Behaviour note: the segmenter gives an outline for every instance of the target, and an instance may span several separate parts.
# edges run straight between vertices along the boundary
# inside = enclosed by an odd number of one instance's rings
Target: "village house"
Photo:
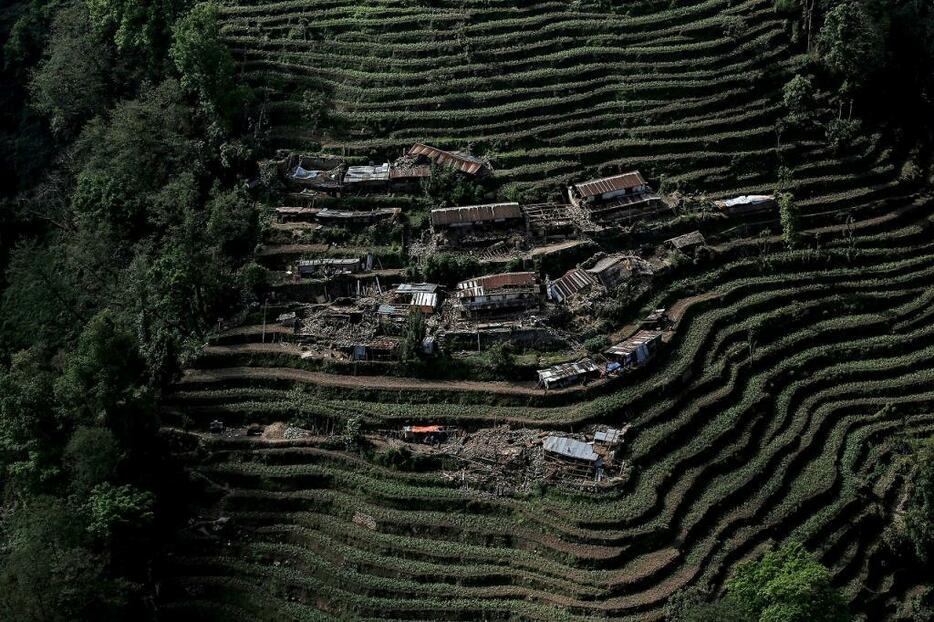
[[[601,479],[604,461],[602,457],[594,451],[590,444],[570,438],[557,436],[549,436],[543,442],[543,449],[545,462],[560,469],[562,473],[571,474],[583,478],[595,477]]]
[[[548,389],[560,388],[583,382],[599,377],[600,369],[592,359],[583,359],[576,362],[556,365],[542,370],[538,370],[539,386]]]
[[[538,305],[539,291],[535,274],[531,272],[518,272],[514,273],[504,273],[478,277],[458,283],[455,296],[463,309],[470,314],[529,308]]]
[[[652,330],[640,330],[633,336],[603,351],[606,358],[617,363],[624,369],[642,365],[655,354],[661,342],[662,331]]]
[[[359,258],[320,258],[316,259],[306,259],[297,261],[297,271],[299,276],[303,278],[320,277],[325,277],[340,274],[351,274],[361,272],[364,268],[364,262]]]
[[[500,228],[523,225],[524,221],[523,213],[518,203],[500,203],[494,204],[441,208],[432,209],[430,213],[430,221],[433,228],[437,231],[448,229],[488,228]]]
[[[446,151],[419,143],[414,145],[409,149],[408,156],[421,160],[425,160],[439,166],[450,168],[471,176],[481,176],[490,172],[487,164],[479,158],[459,152]]]
[[[664,244],[668,249],[686,253],[691,253],[697,248],[706,245],[706,241],[703,235],[698,231],[694,231],[666,240]]]
[[[744,195],[731,199],[714,201],[714,205],[723,213],[729,216],[735,216],[761,213],[771,211],[777,207],[776,199],[774,195]]]
[[[568,186],[568,192],[571,203],[578,207],[587,202],[604,202],[624,196],[638,196],[650,192],[652,190],[638,170],[609,177],[591,180]]]

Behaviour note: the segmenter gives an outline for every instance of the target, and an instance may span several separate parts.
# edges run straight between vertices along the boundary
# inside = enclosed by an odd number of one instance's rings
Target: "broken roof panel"
[[[536,282],[535,273],[531,272],[512,272],[510,273],[503,273],[478,277],[460,282],[457,286],[457,290],[464,290],[480,288],[491,290],[516,287],[517,288],[534,286]]]
[[[455,169],[467,174],[475,175],[483,171],[485,167],[483,161],[478,158],[458,152],[450,152],[419,143],[410,148],[408,155],[413,156],[424,156],[430,159],[433,163]]]
[[[609,444],[614,444],[620,441],[622,437],[621,431],[614,428],[608,428],[607,430],[594,432],[594,441]]]
[[[553,366],[542,370],[538,370],[539,381],[550,383],[565,379],[576,377],[584,374],[598,372],[599,368],[593,360],[588,358],[572,363],[566,363]]]
[[[548,291],[549,297],[559,302],[564,300],[595,285],[598,281],[594,275],[586,271],[579,268],[573,268],[567,272],[561,277],[550,283],[548,287]]]
[[[423,292],[430,293],[436,293],[440,285],[432,283],[400,283],[396,289],[396,293],[400,295],[411,295]]]
[[[349,166],[344,176],[344,183],[348,184],[381,181],[388,181],[390,176],[390,166],[388,162],[380,165],[370,166]]]
[[[614,176],[586,181],[573,186],[582,198],[586,198],[620,190],[628,190],[645,186],[646,182],[639,171],[634,171]]]
[[[432,209],[430,214],[431,224],[435,226],[445,226],[514,219],[523,219],[523,213],[518,203],[504,203]]]
[[[727,208],[750,205],[754,205],[774,201],[774,195],[743,195],[732,199],[715,201],[715,204],[720,207]]]
[[[436,308],[438,301],[438,296],[436,293],[422,292],[418,292],[413,295],[410,305],[417,307],[427,307]]]
[[[594,452],[592,447],[588,444],[571,438],[554,436],[548,436],[543,443],[543,447],[545,451],[575,459],[595,462],[600,456]]]
[[[625,356],[630,355],[638,350],[641,346],[653,343],[661,338],[663,332],[652,330],[640,330],[633,336],[609,348],[604,352],[608,355]]]
[[[706,242],[704,236],[698,231],[693,231],[665,241],[676,249],[699,245],[704,245]]]

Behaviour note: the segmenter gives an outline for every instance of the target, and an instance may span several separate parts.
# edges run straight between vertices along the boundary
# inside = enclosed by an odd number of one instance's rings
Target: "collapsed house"
[[[318,258],[316,259],[306,259],[297,261],[297,272],[299,276],[303,278],[326,277],[342,274],[355,274],[363,271],[365,267],[365,263],[359,258]]]
[[[523,212],[518,203],[503,203],[431,209],[430,220],[432,227],[435,231],[452,230],[460,230],[480,228],[506,228],[523,224],[524,220]]]
[[[438,332],[437,336],[444,349],[448,351],[463,350],[480,351],[500,343],[508,343],[522,347],[543,347],[566,346],[566,341],[553,330],[534,322],[518,321],[499,321],[497,322],[472,322],[468,324],[445,329]]]
[[[671,321],[667,314],[667,310],[664,308],[660,308],[654,310],[643,319],[640,322],[640,328],[645,329],[660,329],[665,328],[670,325]]]
[[[316,211],[311,210],[316,221],[322,225],[350,227],[357,226],[369,226],[385,220],[396,218],[402,211],[398,208],[388,208],[369,210],[342,210],[330,208],[324,208]]]
[[[296,312],[288,312],[280,314],[277,318],[277,323],[281,326],[287,328],[293,329],[293,330],[297,329],[299,322]]]
[[[583,478],[595,477],[601,480],[604,460],[589,444],[568,437],[550,436],[543,441],[543,449],[545,462],[559,468],[563,472]]]
[[[576,228],[575,222],[566,204],[547,203],[522,206],[522,211],[525,218],[527,231],[532,235],[542,238],[563,238],[573,233]]]
[[[453,169],[470,176],[481,176],[490,172],[488,164],[482,159],[456,151],[447,151],[419,143],[409,148],[408,155],[417,161],[424,159],[433,164]]]
[[[471,314],[490,312],[498,312],[528,308],[539,305],[537,277],[531,272],[515,272],[481,276],[458,283],[455,296],[459,304],[466,313]]]
[[[735,216],[761,213],[771,211],[777,207],[777,203],[774,195],[744,195],[731,199],[714,201],[714,205],[723,213],[729,216]]]
[[[431,283],[402,283],[396,287],[393,294],[393,298],[397,301],[404,303],[408,303],[408,310],[415,311],[425,314],[431,314],[435,312],[440,303],[439,285]],[[391,316],[394,313],[386,313]]]
[[[689,253],[699,247],[706,245],[706,241],[703,235],[698,231],[694,231],[666,240],[664,243],[668,249],[685,253]]]
[[[389,184],[390,190],[403,191],[414,191],[418,189],[422,180],[430,178],[431,174],[431,165],[410,165],[406,163],[396,163],[391,166],[389,174]]]
[[[402,431],[402,438],[407,442],[411,442],[429,444],[434,444],[446,441],[451,431],[444,426],[440,425],[416,425],[412,426],[403,426]]]
[[[587,358],[573,363],[566,363],[557,365],[538,371],[538,385],[546,389],[560,388],[587,381],[600,376],[600,370],[597,364],[591,359]]]
[[[547,288],[548,298],[558,303],[564,302],[576,296],[587,294],[600,284],[597,277],[590,273],[589,271],[578,268],[573,268],[567,272],[561,277],[548,283]]]
[[[293,185],[301,188],[326,192],[339,191],[341,184],[343,163],[341,159],[327,156],[320,156],[291,154],[275,163],[278,173]]]
[[[342,341],[335,344],[335,349],[347,355],[353,361],[390,361],[397,358],[400,345],[400,340],[389,337],[384,337],[367,340],[355,341]]]
[[[652,330],[640,330],[633,336],[611,347],[604,351],[605,357],[619,365],[612,370],[608,367],[609,372],[620,368],[625,369],[642,365],[655,354],[661,342],[662,331]]]
[[[390,166],[388,162],[380,165],[365,165],[349,166],[346,171],[343,177],[343,185],[346,190],[355,190],[359,189],[368,190],[388,190],[390,175]]]
[[[607,289],[612,289],[624,281],[635,276],[652,275],[654,271],[650,263],[636,256],[630,255],[613,254],[599,259],[596,264],[586,271],[592,275]]]
[[[568,271],[561,277],[548,283],[547,292],[549,299],[559,303],[566,302],[574,297],[587,294],[599,287],[611,289],[633,276],[651,275],[653,270],[650,264],[638,257],[629,255],[611,255],[599,259],[593,267],[587,269],[575,268]]]

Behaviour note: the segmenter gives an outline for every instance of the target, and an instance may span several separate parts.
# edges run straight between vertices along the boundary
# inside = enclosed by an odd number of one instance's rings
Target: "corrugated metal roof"
[[[690,246],[699,245],[704,245],[706,242],[704,236],[698,231],[694,231],[689,233],[687,233],[665,241],[670,244],[675,247],[673,248],[679,249]]]
[[[607,430],[595,432],[594,437],[595,441],[609,444],[613,444],[621,440],[621,433],[619,429],[609,428]]]
[[[638,170],[618,175],[599,179],[591,180],[577,184],[574,187],[582,198],[592,197],[619,190],[627,190],[646,185],[646,182]]]
[[[467,174],[474,175],[480,172],[484,167],[484,163],[477,158],[460,153],[454,152],[450,152],[419,143],[414,145],[409,150],[408,155],[413,156],[424,156],[430,159],[433,163],[453,168]]]
[[[604,352],[609,355],[626,356],[631,354],[644,344],[649,344],[661,338],[661,331],[645,330],[640,330],[633,336],[611,347]]]
[[[354,258],[321,258],[317,259],[307,259],[298,261],[299,266],[315,267],[320,266],[355,266],[360,264],[360,259]]]
[[[419,426],[417,425],[415,426],[404,426],[403,429],[404,432],[416,433],[434,433],[441,432],[445,429],[440,425],[423,425]]]
[[[426,292],[418,292],[413,295],[410,305],[420,307],[431,307],[433,308],[437,306],[438,298],[437,294]]]
[[[597,280],[595,276],[584,270],[577,268],[573,268],[567,272],[561,277],[550,283],[548,287],[548,293],[550,298],[559,302],[563,301],[572,296],[596,284]]]
[[[543,447],[545,451],[554,453],[576,459],[590,461],[596,461],[600,456],[593,451],[593,448],[589,444],[573,439],[565,437],[549,436],[543,441]]]
[[[396,293],[400,295],[410,295],[422,292],[434,293],[438,290],[439,286],[438,284],[430,283],[402,283],[396,287]]]
[[[349,166],[344,176],[344,184],[360,183],[374,181],[388,181],[390,174],[390,166],[388,162],[383,164],[374,166]]]
[[[513,272],[511,273],[503,273],[478,277],[460,282],[457,286],[457,290],[465,290],[478,288],[482,288],[488,290],[493,290],[512,287],[525,287],[534,286],[536,281],[535,273],[531,272]]]
[[[563,379],[571,378],[580,375],[599,371],[597,364],[591,359],[583,359],[573,363],[566,363],[557,365],[541,370],[537,371],[540,382],[554,382]]]
[[[442,226],[512,219],[522,219],[523,215],[519,203],[503,203],[432,209],[430,214],[431,224],[435,226]]]

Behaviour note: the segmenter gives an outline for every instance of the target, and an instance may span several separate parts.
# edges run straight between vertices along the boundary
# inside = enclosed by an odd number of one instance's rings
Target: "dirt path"
[[[219,382],[235,379],[283,379],[329,387],[350,388],[372,388],[396,390],[431,391],[477,392],[514,395],[525,395],[536,396],[543,395],[544,391],[532,386],[500,382],[437,380],[384,376],[345,376],[281,367],[233,367],[209,370],[197,369],[186,370],[178,386],[183,389],[185,384]],[[567,389],[553,390],[548,393],[571,393],[582,390],[584,387],[572,387]]]

